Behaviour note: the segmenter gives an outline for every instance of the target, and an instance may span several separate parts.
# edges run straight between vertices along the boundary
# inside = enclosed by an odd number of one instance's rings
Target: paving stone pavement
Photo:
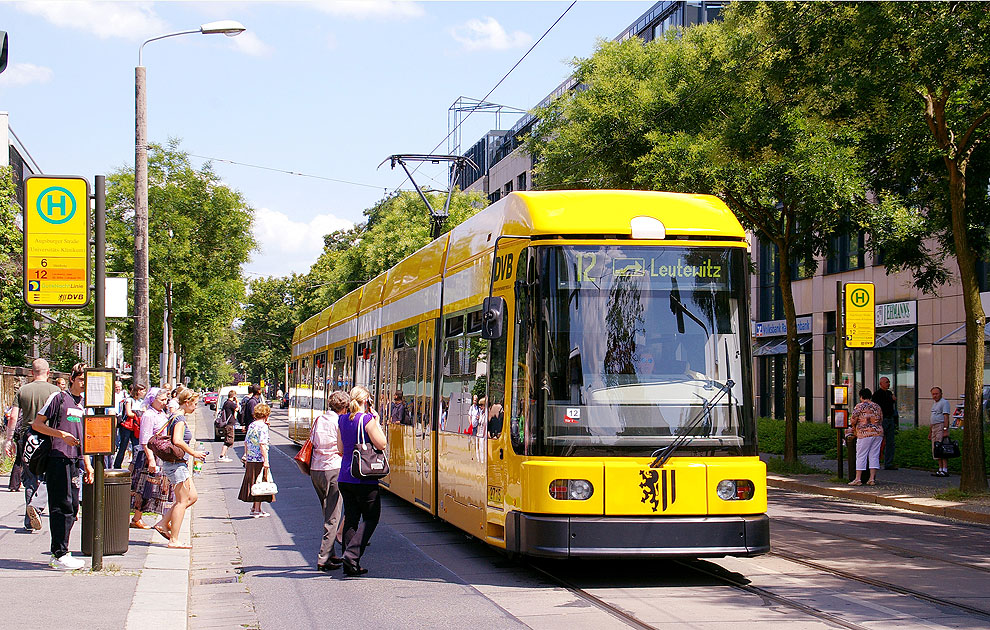
[[[210,457],[201,475],[196,477],[196,484],[199,495],[192,521],[192,555],[189,576],[189,609],[188,630],[243,628],[260,628],[253,598],[247,586],[241,579],[242,558],[219,476],[216,471],[216,464]]]

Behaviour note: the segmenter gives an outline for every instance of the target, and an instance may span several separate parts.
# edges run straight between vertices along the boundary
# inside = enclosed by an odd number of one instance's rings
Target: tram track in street
[[[871,630],[866,626],[847,621],[835,615],[818,609],[790,598],[782,596],[760,587],[748,584],[743,576],[736,577],[724,568],[702,560],[674,560],[673,563],[733,588],[759,597],[768,605],[772,604],[784,606],[834,626],[851,630]],[[657,626],[645,622],[628,612],[610,603],[606,600],[576,585],[572,582],[530,562],[526,562],[527,567],[597,608],[606,612],[631,627],[643,630],[658,630]]]
[[[850,535],[815,528],[783,517],[775,516],[773,520],[775,524],[782,523],[786,526],[819,534],[847,540],[887,550],[899,556],[913,558],[919,558],[957,566],[984,573],[990,573],[990,568],[933,554],[926,552]]]
[[[917,599],[938,606],[956,609],[969,614],[981,617],[990,622],[990,611],[965,604],[932,596],[922,592],[881,580],[857,575],[843,570],[837,569],[791,553],[779,551],[771,551],[767,556],[780,558],[787,561],[796,563],[840,578],[857,582]]]

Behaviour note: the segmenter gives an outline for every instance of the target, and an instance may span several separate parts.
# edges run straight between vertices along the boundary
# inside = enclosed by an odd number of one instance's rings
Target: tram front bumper
[[[725,516],[651,517],[613,517],[540,515],[512,511],[506,517],[506,550],[520,554],[545,557],[688,557],[755,556],[770,552],[769,518],[765,514]]]

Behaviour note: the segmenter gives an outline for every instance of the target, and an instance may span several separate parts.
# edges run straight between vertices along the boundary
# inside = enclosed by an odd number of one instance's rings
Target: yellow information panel
[[[29,306],[37,308],[82,308],[89,302],[89,183],[85,178],[66,176],[33,176],[25,179],[25,204],[23,217],[24,239],[24,300]]]
[[[850,348],[872,348],[875,344],[875,316],[874,283],[846,283],[844,287],[845,303],[845,345]]]

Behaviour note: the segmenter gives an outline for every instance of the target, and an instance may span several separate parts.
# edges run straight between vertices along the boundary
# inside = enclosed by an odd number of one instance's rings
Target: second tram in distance
[[[381,482],[390,492],[507,552],[552,557],[675,556],[751,556],[769,552],[766,470],[757,453],[748,306],[747,245],[742,227],[721,200],[711,196],[629,191],[560,191],[511,193],[300,325],[292,341],[289,435],[299,443],[308,437],[313,418],[324,410],[329,391],[363,385],[370,390],[386,428],[391,474]]]

